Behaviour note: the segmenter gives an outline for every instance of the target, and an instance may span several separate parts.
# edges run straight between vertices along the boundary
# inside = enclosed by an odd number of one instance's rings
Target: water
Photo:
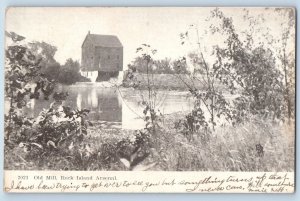
[[[68,99],[64,102],[64,105],[74,108],[83,109],[89,109],[90,113],[88,118],[93,121],[113,123],[113,125],[118,125],[124,129],[137,129],[144,128],[145,124],[142,118],[144,106],[142,106],[142,97],[146,97],[147,91],[142,91],[122,88],[118,89],[115,87],[106,87],[105,85],[98,83],[78,83],[78,84],[67,86],[59,85],[56,91],[63,91],[69,93]],[[177,92],[164,90],[166,91],[158,91],[156,100],[156,104],[162,114],[169,114],[175,112],[191,110],[193,106],[193,100],[187,92]],[[46,101],[41,98],[38,100],[30,100],[30,102],[25,109],[25,113],[29,116],[36,117],[43,108],[49,108],[51,101]]]

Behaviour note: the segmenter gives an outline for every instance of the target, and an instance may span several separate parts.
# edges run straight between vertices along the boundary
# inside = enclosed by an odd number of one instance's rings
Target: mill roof
[[[117,36],[112,35],[108,35],[92,34],[87,34],[87,35],[82,45],[82,47],[84,43],[89,40],[94,46],[109,47],[123,47],[120,41]]]

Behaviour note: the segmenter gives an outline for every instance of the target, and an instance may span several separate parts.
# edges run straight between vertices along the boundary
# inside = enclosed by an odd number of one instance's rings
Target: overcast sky
[[[6,14],[6,30],[15,32],[26,37],[26,41],[44,41],[57,47],[58,50],[55,56],[56,60],[62,64],[65,62],[67,58],[72,58],[80,61],[81,57],[81,45],[88,31],[94,34],[105,34],[118,36],[124,47],[124,67],[136,57],[136,48],[145,43],[150,44],[153,48],[158,49],[157,58],[171,57],[173,59],[186,55],[190,48],[188,45],[182,46],[180,39],[179,34],[188,30],[190,24],[197,23],[201,32],[210,24],[204,20],[210,15],[211,8],[10,8]],[[266,21],[263,26],[270,28],[270,33],[276,37],[279,37],[278,32],[280,28],[280,23],[285,23],[284,19],[275,19],[274,11],[272,9],[267,11],[261,8],[251,8],[252,14],[257,15],[263,13],[267,14]],[[242,17],[245,12],[240,8],[222,8],[221,10],[227,15],[232,17],[233,21],[237,28],[241,30],[246,29],[248,25],[244,23]],[[207,45],[221,42],[220,37],[213,36],[205,39]]]

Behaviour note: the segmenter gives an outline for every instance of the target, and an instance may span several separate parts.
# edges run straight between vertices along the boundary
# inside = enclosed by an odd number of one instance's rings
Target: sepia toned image
[[[26,192],[88,191],[109,192],[269,192],[294,192],[295,139],[295,8],[284,8],[174,7],[123,7],[74,8],[10,7],[6,11],[5,70],[5,123],[4,146],[5,191]],[[142,180],[129,182],[134,177]],[[75,183],[88,181],[85,187],[83,182],[75,186]],[[119,182],[123,189],[116,190]],[[206,176],[202,179],[196,180],[202,175]]]

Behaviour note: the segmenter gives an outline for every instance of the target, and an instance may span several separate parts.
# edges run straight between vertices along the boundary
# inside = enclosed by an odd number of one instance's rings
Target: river
[[[144,128],[145,124],[142,118],[144,106],[141,103],[147,92],[142,90],[136,90],[129,88],[105,87],[97,83],[79,83],[72,85],[58,85],[56,91],[61,92],[66,92],[70,93],[64,105],[74,108],[83,109],[89,109],[90,111],[88,118],[93,121],[104,122],[110,123],[115,126],[125,129],[137,129]],[[156,98],[156,108],[159,109],[162,114],[169,114],[175,112],[191,110],[193,106],[193,100],[188,92],[182,92],[163,90],[158,90]],[[24,111],[28,116],[35,117],[41,112],[43,108],[49,108],[51,102],[41,98],[37,100],[32,99],[25,109]]]

